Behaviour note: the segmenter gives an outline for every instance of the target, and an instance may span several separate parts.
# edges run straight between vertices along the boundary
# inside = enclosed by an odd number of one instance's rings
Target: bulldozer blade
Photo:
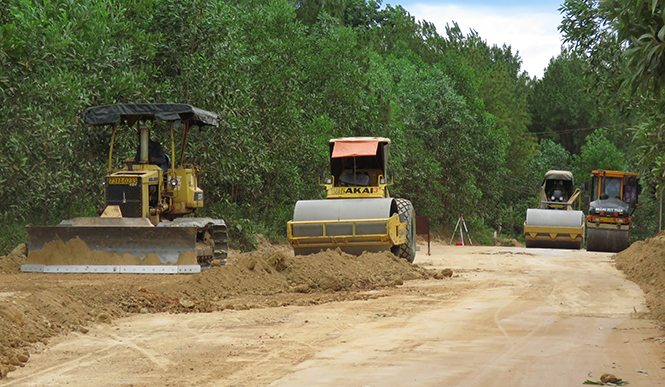
[[[95,224],[87,226],[81,225],[76,226],[65,223],[58,226],[26,226],[28,237],[28,255],[26,263],[20,268],[23,272],[133,272],[144,273],[153,272],[157,273],[172,272],[200,272],[201,268],[197,263],[196,248],[197,227],[164,227],[104,225]]]
[[[629,237],[629,230],[618,230],[604,229],[588,228],[587,241],[587,251],[608,252],[619,252],[627,248],[630,244]]]

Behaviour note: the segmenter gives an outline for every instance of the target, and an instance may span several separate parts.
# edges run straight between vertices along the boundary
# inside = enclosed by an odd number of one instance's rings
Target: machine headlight
[[[325,183],[326,184],[332,184],[332,182],[331,178],[327,177],[329,178],[326,178]]]

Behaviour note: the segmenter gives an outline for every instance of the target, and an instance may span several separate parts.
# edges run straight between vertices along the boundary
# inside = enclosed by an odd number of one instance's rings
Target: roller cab
[[[575,188],[573,174],[568,171],[551,170],[546,173],[540,188],[538,208],[527,210],[526,219],[524,225],[525,247],[561,248],[568,249],[581,249],[584,245],[585,227],[584,214],[580,209],[580,190]]]
[[[295,204],[293,220],[287,223],[287,235],[296,255],[312,254],[324,250],[338,248],[350,254],[359,255],[364,251],[391,251],[396,255],[412,262],[415,258],[415,214],[411,202],[405,199],[389,197],[388,187],[393,184],[393,173],[387,167],[390,140],[386,138],[370,137],[330,139],[330,173],[320,172],[319,183],[326,191],[327,200],[301,200]]]
[[[641,191],[638,174],[629,172],[594,170],[591,174],[592,179],[590,189],[591,200],[589,204],[589,211],[586,218],[587,234],[587,250],[591,251],[612,252],[618,252],[627,248],[630,243],[630,230],[632,226],[632,214],[639,205],[638,198]]]

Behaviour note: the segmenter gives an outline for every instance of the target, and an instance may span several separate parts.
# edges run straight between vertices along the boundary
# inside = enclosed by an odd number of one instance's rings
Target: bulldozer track
[[[221,224],[216,220],[215,220],[202,227],[199,227],[197,235],[197,243],[201,243],[212,247],[212,255],[201,255],[197,256],[197,260],[202,269],[209,268],[214,260],[220,260],[222,265],[224,264],[227,256],[228,244],[228,235],[225,223]]]
[[[226,259],[227,255],[228,245],[228,235],[227,231],[226,226],[216,225],[212,227],[213,235],[213,239],[215,242],[214,255],[213,259]]]

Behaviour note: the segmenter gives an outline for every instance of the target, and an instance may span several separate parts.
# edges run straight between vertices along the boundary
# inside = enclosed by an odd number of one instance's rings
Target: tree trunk
[[[662,231],[663,217],[663,191],[662,188],[658,194],[658,231],[659,233],[661,229]]]

